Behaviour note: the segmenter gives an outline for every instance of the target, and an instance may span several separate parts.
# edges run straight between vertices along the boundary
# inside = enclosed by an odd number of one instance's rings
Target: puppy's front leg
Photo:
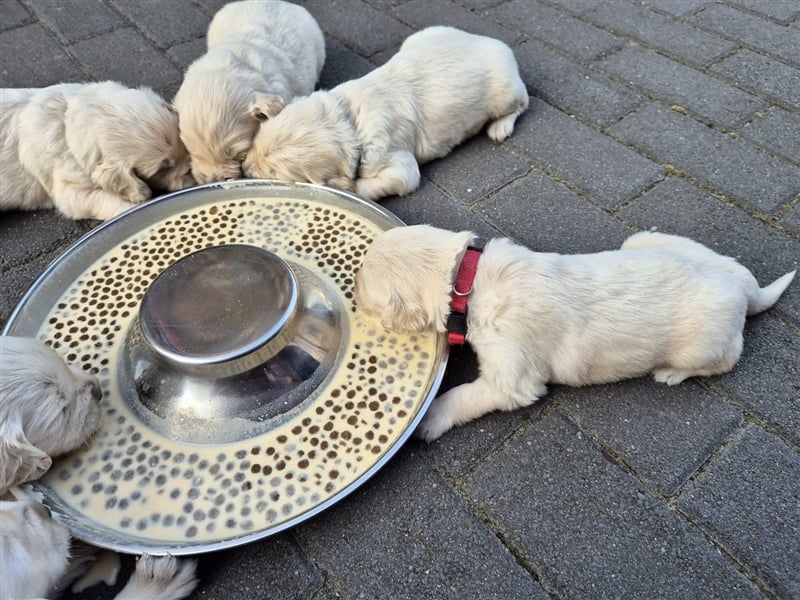
[[[116,195],[96,187],[89,182],[75,181],[67,175],[57,171],[54,175],[53,186],[53,202],[57,209],[69,218],[76,220],[83,219],[89,219],[108,220],[135,206]]]
[[[392,152],[384,165],[375,171],[367,167],[362,170],[362,176],[357,179],[355,183],[356,193],[370,200],[374,200],[393,195],[403,196],[419,188],[420,178],[419,166],[413,154],[409,152]]]
[[[511,410],[521,406],[530,404],[546,392],[546,387],[536,390],[533,396],[522,401],[514,398],[508,393],[494,387],[490,383],[483,375],[473,382],[457,386],[435,399],[416,431],[415,435],[429,442],[434,440],[453,427],[458,425],[462,425],[483,415],[496,410]]]

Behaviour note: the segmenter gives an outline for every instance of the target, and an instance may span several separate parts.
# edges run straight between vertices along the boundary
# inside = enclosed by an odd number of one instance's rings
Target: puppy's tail
[[[768,309],[774,305],[795,277],[797,269],[782,276],[764,288],[757,288],[754,293],[748,296],[748,305],[747,316],[754,315]]]

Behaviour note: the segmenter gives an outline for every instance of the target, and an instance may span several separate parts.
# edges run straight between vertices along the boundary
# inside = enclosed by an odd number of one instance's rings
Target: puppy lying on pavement
[[[245,176],[324,184],[352,191],[372,200],[396,194],[404,195],[416,190],[420,181],[419,164],[447,155],[455,146],[476,133],[489,121],[487,135],[499,143],[512,134],[516,118],[528,107],[529,98],[511,49],[499,40],[471,34],[453,28],[437,26],[425,29],[407,38],[396,55],[385,64],[361,78],[341,84],[329,91],[318,91],[289,105],[276,117],[262,123],[243,166]]]
[[[199,183],[207,183],[241,176],[241,164],[252,143],[260,121],[274,116],[296,96],[311,94],[314,89],[325,60],[325,47],[323,34],[313,17],[305,8],[287,2],[241,1],[227,4],[216,13],[208,29],[207,41],[208,51],[190,65],[174,101],[179,115],[181,136],[191,156],[193,174]]]
[[[687,238],[651,232],[634,233],[619,250],[583,255],[565,255],[533,252],[506,239],[491,240],[481,254],[467,248],[476,237],[470,232],[455,233],[423,225],[392,229],[378,236],[367,252],[356,278],[356,303],[366,311],[377,314],[386,328],[403,331],[444,331],[458,321],[450,306],[468,299],[465,307],[460,306],[468,340],[478,356],[481,374],[476,381],[452,388],[434,401],[416,433],[430,442],[452,428],[495,410],[510,410],[529,405],[545,394],[547,382],[576,386],[611,382],[652,373],[656,381],[674,385],[689,377],[713,375],[729,371],[741,356],[745,317],[771,308],[792,281],[795,270],[762,289],[746,267]],[[474,281],[464,271],[457,277],[460,268],[473,269]]]
[[[151,198],[154,190],[174,191],[193,185],[188,154],[179,136],[177,115],[163,99],[148,88],[131,89],[114,82],[95,83],[65,83],[44,88],[0,89],[0,176],[3,186],[0,208],[34,210],[54,207],[68,218],[107,220]]]
[[[0,571],[0,598],[7,600],[25,600],[48,597],[66,575],[70,553],[70,536],[66,526],[53,519],[48,507],[33,501],[21,500],[17,501],[0,501],[0,552],[3,558],[3,567]],[[189,595],[196,585],[194,560],[180,560],[170,556],[156,558],[144,554],[138,561],[132,577],[114,600],[179,600]]]
[[[41,342],[31,338],[0,336],[0,496],[13,486],[40,477],[51,467],[53,457],[72,451],[86,441],[100,425],[101,413],[99,402],[102,392],[97,378],[74,366],[68,366],[56,352]]]
[[[11,487],[42,476],[53,463],[50,457],[66,453],[86,442],[100,425],[101,412],[99,404],[101,389],[96,378],[74,366],[68,366],[56,352],[36,339],[0,335],[0,496],[6,496]],[[0,599],[23,600],[47,596],[67,575],[70,556],[70,536],[66,526],[53,519],[48,508],[37,502],[22,500],[18,501],[0,501],[0,552],[3,562],[0,572]],[[178,561],[171,557],[154,558],[146,555],[139,560],[132,578],[116,598],[120,600],[177,600],[188,595],[196,585],[194,561]]]

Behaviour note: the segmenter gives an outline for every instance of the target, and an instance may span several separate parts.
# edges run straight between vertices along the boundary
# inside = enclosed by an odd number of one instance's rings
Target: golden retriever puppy
[[[507,45],[495,39],[471,34],[449,27],[436,26],[425,29],[407,38],[396,55],[385,64],[359,79],[343,83],[329,91],[318,91],[289,105],[276,117],[262,123],[243,166],[246,176],[323,184],[353,191],[366,198],[374,200],[391,195],[404,195],[416,190],[420,181],[419,164],[445,156],[458,144],[479,131],[489,121],[487,135],[499,143],[512,134],[516,118],[528,107],[529,98],[512,51]]]
[[[494,410],[509,410],[529,405],[545,394],[547,382],[576,386],[617,381],[652,373],[656,381],[674,385],[689,377],[713,375],[729,371],[741,356],[745,317],[766,310],[775,303],[793,279],[795,270],[762,289],[746,267],[687,238],[645,231],[631,236],[619,250],[583,255],[537,254],[506,239],[491,240],[479,257],[472,284],[460,280],[458,293],[468,298],[465,310],[466,338],[478,356],[481,373],[476,381],[455,387],[435,400],[416,433],[430,442],[451,428]],[[356,302],[366,311],[378,314],[384,327],[405,331],[445,331],[450,316],[455,280],[468,247],[475,237],[471,232],[451,232],[424,225],[392,229],[380,235],[369,248],[356,278]]]
[[[214,15],[207,34],[208,51],[189,66],[181,86],[174,99],[179,116],[181,136],[191,156],[192,172],[199,183],[207,183],[241,176],[241,164],[252,143],[260,121],[274,116],[296,96],[307,95],[313,91],[325,61],[325,44],[322,32],[311,14],[305,8],[286,2],[275,0],[269,2],[257,1],[240,1],[227,4]]]
[[[131,89],[114,82],[85,83],[66,83],[38,89],[0,89],[0,178],[4,183],[0,208],[33,210],[54,207],[71,219],[109,219],[152,197],[152,190],[178,190],[193,184],[188,154],[179,137],[177,115],[163,99],[147,88]]]
[[[0,571],[0,598],[7,600],[25,600],[49,597],[67,574],[70,555],[70,536],[66,526],[53,519],[48,508],[36,502],[24,500],[20,501],[0,501],[0,554],[3,558],[3,567]],[[136,564],[135,571],[126,585],[115,598],[119,600],[179,600],[189,595],[196,585],[195,562],[191,560],[178,560],[170,556],[155,558],[144,554]]]
[[[50,468],[53,456],[64,454],[80,446],[100,426],[101,412],[99,404],[101,389],[97,378],[74,366],[68,366],[56,352],[40,341],[30,338],[0,336],[0,496],[10,488],[23,482],[38,478]]]

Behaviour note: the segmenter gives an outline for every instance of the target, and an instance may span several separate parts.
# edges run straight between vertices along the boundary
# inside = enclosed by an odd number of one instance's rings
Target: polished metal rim
[[[364,252],[377,233],[404,224],[381,206],[329,187],[258,180],[243,180],[201,186],[163,196],[103,224],[79,240],[46,269],[17,306],[2,333],[41,338],[72,363],[99,375],[104,392],[102,429],[89,445],[59,460],[34,488],[80,539],[125,553],[192,554],[237,546],[287,529],[323,511],[364,483],[391,458],[415,429],[440,385],[449,352],[443,336],[400,335],[383,330],[378,320],[362,313],[353,302],[353,280]],[[265,318],[264,333],[256,331],[233,351],[223,342],[220,353],[183,350],[196,342],[167,327],[159,319],[178,306],[166,322],[172,323],[203,296],[202,289],[154,282],[164,273],[181,278],[194,254],[206,261],[194,273],[206,273],[207,259],[237,275],[236,261],[265,260],[274,266],[283,304]],[[218,327],[213,340],[258,318],[258,299],[279,293],[257,281],[240,321]],[[215,294],[206,299],[213,313]],[[188,323],[201,318],[191,312]]]

